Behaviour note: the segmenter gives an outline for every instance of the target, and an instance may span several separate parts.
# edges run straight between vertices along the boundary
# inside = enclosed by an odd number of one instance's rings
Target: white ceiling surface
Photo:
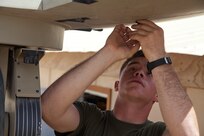
[[[181,53],[185,54],[200,55],[204,55],[204,46],[203,48],[204,42],[204,15],[200,16],[180,19],[170,21],[160,22],[156,23],[163,28],[165,33],[165,43],[166,51],[169,52]],[[86,32],[82,31],[68,30],[65,32],[63,50],[65,51],[78,52],[97,51],[101,48],[102,48],[105,43],[106,39],[111,32],[113,28],[107,28],[100,32],[96,31]]]
[[[40,0],[0,0],[0,6],[3,7],[20,8],[23,9],[37,9],[39,8],[42,1]]]
[[[0,7],[6,7],[11,8],[24,9],[41,10],[45,10],[59,6],[72,2],[72,0],[0,0]]]

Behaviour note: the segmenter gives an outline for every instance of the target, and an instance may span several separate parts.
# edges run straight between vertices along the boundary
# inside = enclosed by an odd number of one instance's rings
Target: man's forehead
[[[148,61],[145,57],[135,57],[137,58],[133,58],[130,62],[129,60],[128,65],[137,64],[142,64],[146,65]]]

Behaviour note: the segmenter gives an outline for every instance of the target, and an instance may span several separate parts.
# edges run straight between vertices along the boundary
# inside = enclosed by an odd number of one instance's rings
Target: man
[[[108,38],[104,47],[94,55],[66,73],[51,85],[42,96],[42,103],[43,119],[55,130],[57,135],[83,136],[162,136],[198,136],[199,132],[196,115],[190,99],[180,83],[176,74],[170,64],[170,60],[166,55],[164,47],[164,38],[163,31],[159,26],[148,20],[139,20],[132,26],[132,30],[122,25],[117,25]],[[114,107],[112,111],[100,111],[93,105],[85,103],[74,102],[77,100],[91,83],[111,65],[117,61],[128,58],[134,54],[136,51],[137,53],[133,57],[127,60],[121,69],[119,80],[115,82],[115,90],[119,92]],[[158,100],[165,123],[159,122],[153,123],[147,119],[153,104]],[[143,52],[139,51],[140,46]]]

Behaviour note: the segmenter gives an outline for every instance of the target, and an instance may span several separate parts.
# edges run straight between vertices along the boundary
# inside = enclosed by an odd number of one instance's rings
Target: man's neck
[[[147,105],[138,102],[136,103],[137,102],[132,102],[120,100],[117,98],[113,111],[113,115],[119,120],[130,123],[136,124],[140,124],[144,123],[147,119],[152,106],[151,102],[150,104],[145,104]]]

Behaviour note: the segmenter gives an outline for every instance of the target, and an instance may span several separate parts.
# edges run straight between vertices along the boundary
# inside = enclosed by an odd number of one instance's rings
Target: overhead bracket
[[[86,17],[82,17],[80,18],[75,18],[67,19],[57,20],[57,22],[63,22],[61,23],[72,22],[83,23],[87,20],[90,20],[90,18]]]
[[[9,113],[7,117],[9,116],[9,130],[10,135],[21,136],[41,136],[41,106],[40,101],[41,103],[40,95],[41,97],[40,87],[39,66],[39,62],[43,55],[44,55],[44,51],[42,50],[33,50],[25,48],[11,48],[9,51],[9,69],[8,76],[9,76],[8,80],[9,84],[8,85],[8,95],[9,97],[8,102],[10,105],[8,109],[8,113]]]
[[[92,0],[74,0],[74,2],[77,2],[87,4],[91,4],[96,2],[98,1]]]
[[[42,57],[44,55],[44,51],[38,51],[26,49],[16,49],[15,52],[14,71],[14,76],[15,92],[16,96],[21,97],[40,97],[40,85],[39,68],[39,61]]]

